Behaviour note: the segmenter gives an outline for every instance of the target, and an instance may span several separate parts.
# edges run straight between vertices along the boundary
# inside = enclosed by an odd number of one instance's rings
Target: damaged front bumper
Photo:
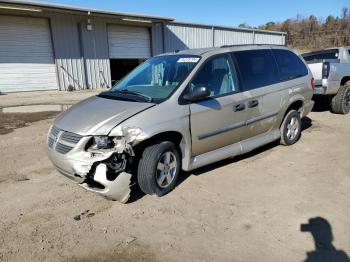
[[[102,196],[112,200],[116,200],[125,203],[128,201],[130,194],[131,178],[131,174],[126,172],[125,170],[127,154],[131,154],[132,150],[131,146],[125,147],[119,144],[119,146],[109,150],[102,150],[99,152],[89,152],[87,149],[92,137],[82,137],[78,143],[74,145],[70,151],[64,154],[56,151],[56,144],[60,142],[60,138],[61,134],[58,134],[54,144],[48,147],[48,156],[58,171],[62,174],[74,181],[87,190],[94,192]],[[118,169],[111,170],[109,163],[114,159],[122,161],[119,165],[115,162],[113,167],[118,166]]]
[[[128,200],[131,192],[130,188],[131,174],[124,172],[119,173],[117,177],[112,181],[108,180],[107,175],[107,166],[104,164],[99,164],[96,169],[94,176],[94,181],[102,185],[104,188],[93,187],[91,184],[84,182],[80,185],[87,190],[97,193],[107,198],[112,200],[116,200],[122,203],[126,203]]]

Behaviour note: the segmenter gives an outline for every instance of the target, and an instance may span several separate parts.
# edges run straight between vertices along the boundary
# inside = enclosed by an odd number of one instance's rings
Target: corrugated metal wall
[[[82,50],[85,61],[85,68],[87,84],[87,88],[92,89],[101,87],[105,88],[111,86],[110,63],[109,59],[108,46],[108,41],[106,21],[101,18],[95,18],[91,20],[93,26],[93,30],[87,30],[87,24],[86,19],[80,23],[81,39]]]
[[[47,18],[50,24],[51,34],[55,60],[57,71],[57,77],[60,90],[67,90],[70,85],[76,90],[90,88],[97,88],[111,86],[111,80],[107,24],[120,24],[136,26],[151,26],[151,45],[152,55],[156,55],[162,53],[191,48],[201,48],[226,45],[259,43],[284,45],[285,41],[285,35],[281,33],[272,33],[241,29],[217,27],[213,26],[178,23],[160,23],[148,24],[124,22],[120,19],[104,17],[98,17],[65,13],[51,12],[40,13],[40,18]],[[87,29],[88,18],[93,26],[92,30]],[[13,15],[18,15],[17,10],[5,11]],[[21,15],[33,16],[32,13],[21,12]],[[4,10],[0,10],[0,14],[6,13]]]
[[[103,18],[91,18],[91,24],[94,26],[92,31],[87,30],[87,18],[83,17],[66,15],[51,16],[51,24],[60,88],[62,90],[66,90],[70,84],[76,89],[108,87],[111,86],[111,77],[110,68],[107,24],[113,24],[113,19]],[[190,24],[174,23],[154,23],[151,29],[151,41],[152,55],[156,55],[161,53],[192,48],[202,48],[226,45],[253,44],[270,44],[285,45],[285,35],[278,33],[272,33],[241,29],[234,29]]]
[[[284,45],[285,43],[285,35],[279,35],[266,33],[260,32],[255,32],[255,44],[264,44],[269,43],[267,44]]]
[[[58,74],[60,90],[67,90],[70,85],[77,90],[89,88],[91,89],[111,86],[110,68],[108,52],[108,48],[106,22],[104,19],[98,18],[90,19],[93,26],[93,30],[87,30],[87,21],[86,17],[73,16],[69,15],[53,15],[50,20],[55,52],[55,58]]]
[[[85,85],[85,76],[84,63],[81,52],[79,37],[79,30],[77,20],[74,16],[66,15],[52,15],[50,21],[54,48],[55,58],[60,89],[61,90],[67,90],[70,85],[74,87],[77,90],[84,89]]]
[[[169,52],[177,50],[189,49],[196,48],[202,48],[209,47],[213,45],[213,33],[212,28],[208,27],[203,27],[194,25],[190,26],[181,24],[170,23],[172,24],[166,24],[164,32],[164,38],[165,52]]]
[[[230,45],[253,44],[254,40],[254,35],[252,32],[248,31],[237,31],[233,30],[215,29],[214,32],[214,46],[219,47],[217,46]]]
[[[155,23],[152,25],[151,32],[151,43],[152,53],[153,55],[162,53],[164,52],[163,33],[163,27],[161,23]]]
[[[123,24],[118,20],[110,19],[106,18],[75,16],[60,14],[50,16],[52,35],[54,46],[55,54],[60,90],[67,90],[70,85],[76,90],[85,89],[106,88],[111,86],[110,58],[109,55],[108,34],[107,25],[112,24]],[[92,26],[92,30],[87,29],[88,18]],[[157,36],[158,41],[162,42],[162,37]],[[157,54],[154,49],[156,45],[152,48],[153,54]],[[159,32],[152,32],[155,37]]]
[[[234,28],[227,28],[212,26],[203,26],[194,24],[172,23],[164,24],[164,52],[171,52],[177,50],[196,48],[218,47],[225,45],[258,44],[268,44],[285,45],[285,35],[282,33],[264,32],[257,30]]]

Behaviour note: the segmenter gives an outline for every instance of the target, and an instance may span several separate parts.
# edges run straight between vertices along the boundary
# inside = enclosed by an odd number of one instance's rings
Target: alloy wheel
[[[292,117],[289,122],[287,128],[287,138],[290,140],[294,140],[297,136],[300,130],[299,122],[297,118],[296,117]]]
[[[177,161],[176,157],[174,153],[170,151],[168,151],[163,153],[158,162],[157,167],[157,171],[156,177],[157,183],[160,188],[166,188],[171,184],[174,179],[175,175],[177,171]]]

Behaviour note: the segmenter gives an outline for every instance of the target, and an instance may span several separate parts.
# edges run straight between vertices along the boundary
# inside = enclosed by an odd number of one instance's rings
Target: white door
[[[0,16],[0,91],[4,92],[42,90],[58,89],[56,70],[52,48],[51,37],[48,20],[44,19],[25,17],[20,17]]]
[[[118,25],[109,25],[108,28],[109,55],[110,58],[115,59],[143,59],[151,57],[151,40],[149,28],[145,27],[122,26]]]

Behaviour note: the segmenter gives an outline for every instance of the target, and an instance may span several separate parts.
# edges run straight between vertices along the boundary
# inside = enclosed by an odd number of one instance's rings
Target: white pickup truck
[[[346,114],[350,112],[350,48],[341,47],[339,48],[334,48],[302,54],[303,58],[307,63],[313,75],[315,83],[314,95],[324,95],[329,96],[331,104],[331,110],[333,113]]]

